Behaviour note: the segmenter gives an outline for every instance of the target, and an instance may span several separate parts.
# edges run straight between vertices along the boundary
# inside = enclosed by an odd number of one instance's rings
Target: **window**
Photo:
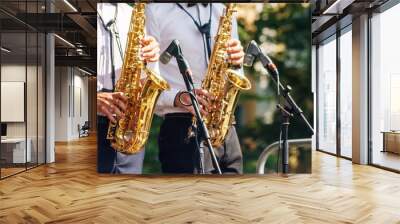
[[[378,165],[393,169],[400,170],[400,155],[392,152],[394,151],[388,148],[386,144],[393,142],[385,138],[386,133],[398,137],[390,137],[395,139],[399,139],[400,123],[400,65],[398,58],[400,47],[399,43],[400,33],[395,27],[398,27],[398,21],[400,21],[400,5],[397,5],[379,14],[375,14],[371,19],[371,61],[371,96],[370,101],[371,107],[370,116],[371,122],[372,158],[372,163]],[[394,149],[400,149],[399,140],[395,141]]]
[[[45,35],[34,28],[18,20],[7,14],[0,12],[0,17],[10,22],[0,24],[0,83],[1,100],[0,109],[1,115],[2,137],[0,147],[0,178],[4,178],[11,175],[18,173],[45,163],[45,60],[46,56],[45,47]],[[16,13],[20,16],[29,15],[26,13],[39,13],[43,11],[44,1],[25,2],[5,1],[1,1],[0,7],[8,7],[16,10]]]
[[[324,151],[332,153],[336,153],[336,83],[336,36],[333,36],[320,45],[318,49],[318,57],[317,61],[318,65],[318,113],[318,149]]]
[[[340,154],[345,157],[352,158],[352,35],[351,26],[349,26],[342,31],[341,30],[340,43]]]

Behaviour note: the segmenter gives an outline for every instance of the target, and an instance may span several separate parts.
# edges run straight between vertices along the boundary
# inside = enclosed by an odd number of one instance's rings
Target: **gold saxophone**
[[[210,134],[211,142],[214,147],[218,147],[222,145],[227,134],[229,127],[234,121],[234,111],[238,98],[238,94],[240,90],[247,90],[251,88],[251,84],[248,79],[229,67],[229,63],[227,61],[227,49],[226,45],[231,38],[232,20],[236,4],[232,3],[228,3],[224,12],[220,19],[218,30],[215,41],[206,76],[202,83],[202,88],[215,97],[211,102],[211,107],[214,108],[207,116],[204,116],[204,120]]]
[[[145,3],[136,3],[133,10],[129,29],[124,59],[120,77],[115,86],[115,92],[123,92],[128,99],[127,106],[127,110],[124,117],[120,119],[114,124],[110,123],[107,135],[107,139],[109,139],[113,148],[118,151],[125,153],[131,154],[139,152],[143,147],[147,141],[152,120],[155,104],[161,92],[169,87],[168,83],[160,76],[153,71],[146,67],[146,63],[140,58],[141,40],[145,34]],[[143,70],[146,75],[145,81],[141,80],[141,74]]]

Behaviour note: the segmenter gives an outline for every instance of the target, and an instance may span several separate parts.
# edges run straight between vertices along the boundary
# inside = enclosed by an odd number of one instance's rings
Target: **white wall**
[[[26,105],[23,106],[22,113],[26,113],[26,120],[21,122],[5,122],[7,125],[7,138],[25,138],[25,134],[29,140],[32,158],[31,162],[36,162],[37,157],[39,159],[38,163],[44,163],[44,156],[45,144],[44,133],[45,135],[44,127],[45,123],[44,116],[44,84],[42,68],[41,66],[36,67],[36,66],[15,63],[11,64],[3,64],[1,68],[1,81],[7,82],[24,82],[26,86]],[[13,113],[12,109],[3,106],[1,109],[3,113]]]
[[[78,75],[76,74],[77,70],[75,70],[74,81],[73,85],[74,85],[73,99],[74,99],[74,108],[73,114],[74,114],[71,125],[72,125],[72,134],[73,136],[77,136],[79,135],[77,127],[78,124],[83,125],[85,121],[88,121],[88,78],[86,77],[80,76],[83,74],[79,72]]]
[[[68,105],[69,97],[69,90],[70,78],[68,72],[69,71],[67,67],[56,67],[55,70],[55,141],[64,141],[68,140],[69,126],[68,122],[69,112],[69,103]]]
[[[1,68],[1,80],[4,81],[18,81],[25,82],[25,75],[26,73],[25,68],[26,70],[25,63],[24,65],[14,64],[10,64],[6,65],[2,65]],[[12,138],[25,138],[25,122],[7,122],[7,137]],[[7,110],[7,108],[1,108],[1,110]]]
[[[85,121],[88,121],[88,78],[83,76],[81,72],[75,68],[69,67],[56,67],[55,98],[55,122],[56,126],[55,137],[55,141],[68,141],[79,138],[78,125],[83,125]]]
[[[36,73],[36,67],[31,66],[25,67],[25,65],[13,64],[6,64],[1,66],[1,81],[8,81],[12,82],[16,81],[21,82],[26,82],[25,78],[26,74],[26,68],[29,74],[34,69]],[[25,137],[25,122],[7,122],[7,137]],[[28,88],[27,97],[28,97],[27,102],[31,102],[34,101],[33,98],[36,98],[36,89]],[[36,122],[36,114],[34,114],[34,117],[31,117],[32,114],[28,113],[28,121],[35,119]],[[1,108],[2,111],[8,108]],[[29,83],[35,85],[36,85],[36,81],[35,83]],[[27,126],[30,127],[31,125]],[[33,90],[31,91],[28,90]],[[36,103],[35,106],[36,108]]]

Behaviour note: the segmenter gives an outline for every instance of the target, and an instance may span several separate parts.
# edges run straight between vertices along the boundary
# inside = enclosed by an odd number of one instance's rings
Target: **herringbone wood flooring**
[[[230,177],[149,177],[100,175],[96,173],[96,143],[94,138],[87,138],[81,141],[66,144],[57,144],[57,163],[43,166],[4,180],[0,182],[0,223],[173,223],[375,223],[400,223],[400,175],[367,166],[353,165],[348,161],[317,152],[313,153],[313,175],[293,175],[287,178],[273,175],[261,177],[252,176]]]

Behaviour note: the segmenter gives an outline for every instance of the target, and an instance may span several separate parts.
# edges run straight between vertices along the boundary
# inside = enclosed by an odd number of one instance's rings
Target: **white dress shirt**
[[[202,80],[204,79],[207,70],[206,49],[203,40],[203,35],[201,34],[191,18],[180,8],[174,3],[152,3],[147,5],[146,12],[146,25],[148,34],[156,38],[160,45],[161,53],[165,50],[174,39],[179,40],[183,53],[190,65],[193,75],[193,79],[196,88],[200,88]],[[162,116],[169,113],[186,112],[185,110],[174,106],[174,100],[177,93],[182,90],[186,90],[183,78],[180,73],[175,59],[173,58],[167,65],[159,63],[159,67],[160,75],[166,79],[171,88],[162,92],[158,100],[155,112],[157,115]],[[200,4],[191,7],[187,7],[187,3],[180,3],[192,16],[199,23],[204,24],[208,22],[210,17],[210,3],[205,7]],[[216,33],[219,25],[219,21],[225,7],[222,3],[212,3],[211,22],[211,50],[212,50]],[[238,39],[237,24],[235,18],[233,21],[232,38]]]
[[[111,55],[113,55],[115,72],[115,82],[119,79],[122,66],[123,66],[123,57],[125,53],[126,42],[130,24],[132,12],[132,7],[125,3],[98,3],[97,6],[98,15],[97,22],[97,90],[98,92],[104,89],[113,90],[112,81],[112,72]],[[114,34],[113,39],[113,54],[111,54],[110,37],[108,30],[105,29],[99,17],[100,15],[106,25],[107,24],[114,19],[116,14],[115,26],[118,33],[122,52],[122,57]],[[153,63],[148,63],[147,67],[152,69],[159,73],[158,66],[158,62]]]

